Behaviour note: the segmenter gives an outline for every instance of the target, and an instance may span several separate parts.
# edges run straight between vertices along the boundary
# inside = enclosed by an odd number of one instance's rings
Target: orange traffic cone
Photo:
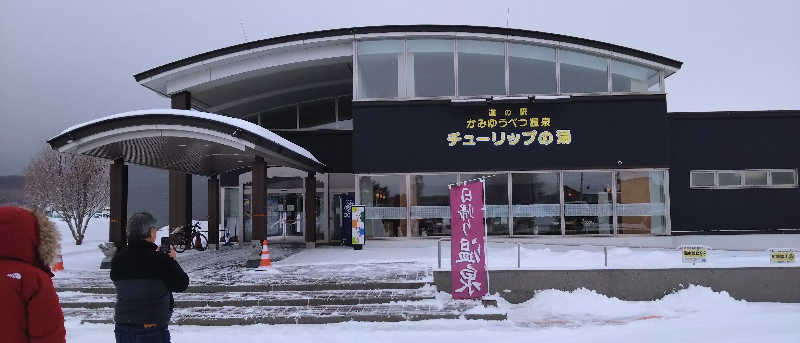
[[[59,253],[56,263],[51,267],[51,270],[54,272],[63,271],[64,269],[64,267],[62,257]]]
[[[259,267],[267,267],[271,266],[271,263],[267,240],[263,240],[262,246],[261,257],[259,265]]]

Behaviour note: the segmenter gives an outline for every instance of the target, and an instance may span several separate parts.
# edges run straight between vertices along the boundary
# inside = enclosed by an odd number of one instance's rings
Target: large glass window
[[[665,171],[618,171],[617,176],[617,198],[618,234],[666,234],[666,216],[664,179]]]
[[[220,234],[224,236],[226,232],[229,237],[237,236],[237,232],[240,226],[241,218],[240,193],[238,187],[224,187],[224,196],[223,223],[224,231]]]
[[[659,71],[654,69],[615,60],[611,60],[612,91],[617,92],[633,92],[656,91],[660,91],[660,82]]]
[[[419,236],[435,236],[450,235],[449,185],[457,182],[457,174],[437,174],[435,175],[411,175],[410,196],[411,203],[412,235]]]
[[[297,129],[297,107],[293,105],[291,106],[285,107],[267,112],[261,114],[261,125],[268,129]]]
[[[360,41],[357,46],[358,80],[358,97],[363,98],[390,98],[402,96],[401,91],[405,89],[403,81],[404,40],[376,40],[374,41]]]
[[[457,40],[458,55],[459,95],[464,96],[489,95],[505,95],[505,47],[503,42],[470,40]]]
[[[455,94],[453,40],[419,39],[407,40],[408,54],[408,96],[414,97],[445,96],[451,96]]]
[[[587,93],[608,92],[608,79],[606,59],[602,57],[577,52],[568,50],[559,50],[561,90],[562,93]]]
[[[692,171],[690,175],[691,182],[690,180],[691,187],[713,187],[715,184],[715,176],[713,172]]]
[[[611,172],[563,172],[564,200],[564,210],[566,234],[613,234],[612,209]]]
[[[512,208],[514,219],[513,229],[514,235],[561,235],[560,219],[561,213],[559,183],[559,172],[548,172],[546,173],[512,173]]]
[[[366,236],[371,237],[391,237],[406,236],[407,215],[406,210],[407,197],[405,175],[387,175],[385,176],[359,176],[359,194],[361,204],[366,205]]]
[[[768,184],[767,179],[767,171],[745,171],[744,174],[744,184],[747,186],[765,186]]]
[[[552,94],[556,93],[556,72],[555,49],[553,48],[523,44],[509,43],[509,80],[510,94]]]
[[[741,179],[741,174],[738,172],[718,172],[718,182],[719,186],[726,187],[733,187],[740,186],[742,182]]]
[[[460,176],[462,181],[470,180],[485,177],[485,195],[484,193],[486,211],[485,215],[488,235],[509,235],[508,214],[508,177],[507,173],[473,174],[462,173]]]
[[[326,124],[334,123],[336,120],[335,99],[326,99],[324,100],[308,103],[300,104],[299,111],[299,118],[300,128],[308,128],[320,126]]]
[[[776,186],[796,186],[797,184],[796,175],[796,171],[771,171],[770,173],[771,181],[771,185]]]

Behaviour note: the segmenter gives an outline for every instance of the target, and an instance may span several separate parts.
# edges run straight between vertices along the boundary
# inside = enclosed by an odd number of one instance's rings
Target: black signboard
[[[634,97],[610,96],[591,98],[510,103],[482,103],[478,105],[449,102],[385,103],[358,103],[354,108],[353,157],[355,173],[447,171],[485,171],[598,168],[666,167],[668,163],[666,105],[664,95]]]
[[[342,217],[340,229],[341,235],[342,245],[351,245],[352,231],[352,207],[355,203],[354,196],[349,194],[341,194],[341,209]]]

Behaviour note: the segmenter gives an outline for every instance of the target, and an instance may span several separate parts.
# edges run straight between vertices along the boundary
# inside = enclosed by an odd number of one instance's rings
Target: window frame
[[[465,181],[464,175],[482,174],[492,177],[504,178],[506,180],[508,208],[506,219],[508,223],[508,234],[501,234],[494,237],[537,237],[537,235],[515,235],[513,227],[514,218],[513,213],[513,185],[512,174],[521,173],[550,173],[555,172],[559,174],[559,196],[561,231],[560,237],[621,237],[625,236],[630,237],[638,236],[640,237],[669,236],[672,232],[670,212],[671,204],[669,189],[670,189],[670,170],[663,168],[633,168],[629,169],[580,169],[524,170],[507,171],[491,170],[436,172],[402,173],[375,173],[353,174],[356,181],[356,203],[362,203],[359,179],[363,176],[389,176],[393,175],[404,176],[406,181],[406,195],[411,193],[410,186],[411,178],[416,175],[458,174],[457,180],[459,183]],[[566,230],[565,212],[564,177],[565,172],[607,172],[611,174],[611,180],[613,232],[598,234],[585,234],[567,235]],[[665,232],[641,234],[637,233],[626,234],[618,232],[618,214],[617,209],[618,205],[616,180],[620,172],[629,172],[632,171],[663,172],[663,192],[666,221]],[[407,211],[406,218],[411,218],[411,200],[407,195],[405,205]],[[411,223],[407,220],[407,237],[411,237]],[[556,237],[559,235],[540,235],[543,236]]]
[[[743,169],[739,170],[690,170],[689,185],[689,189],[751,189],[766,188],[771,189],[794,188],[798,188],[798,169]],[[767,183],[764,185],[749,185],[745,184],[745,175],[749,172],[766,172],[767,176]],[[794,177],[794,184],[773,184],[772,174],[775,172],[791,172]],[[738,175],[740,179],[740,184],[736,185],[727,185],[721,186],[719,183],[719,173],[733,173]],[[710,186],[699,186],[694,183],[695,174],[699,174],[700,173],[712,173],[714,176],[714,183]]]
[[[341,95],[328,96],[317,98],[309,99],[302,101],[285,104],[269,108],[258,112],[258,117],[259,125],[269,130],[276,131],[311,131],[319,129],[314,127],[306,128],[300,128],[300,105],[327,100],[334,100],[334,110],[335,122],[331,122],[335,124],[335,129],[340,130],[351,131],[353,128],[342,128],[340,124],[348,120],[352,120],[352,107],[351,110],[351,119],[339,120],[339,105],[344,101],[348,101],[349,94],[339,94]],[[294,116],[295,124],[294,128],[273,128],[267,127],[262,119],[263,114],[279,110],[286,108],[294,108]],[[349,101],[353,102],[352,97]]]
[[[454,97],[458,96],[458,66],[456,62],[457,60],[457,43],[455,38],[439,37],[409,37],[405,39],[404,48],[404,82],[405,86],[404,95],[402,98],[431,98]],[[409,69],[409,56],[415,53],[410,51],[409,46],[409,41],[421,41],[424,40],[431,40],[446,41],[450,43],[450,52],[453,65],[453,95],[421,96],[416,96],[416,84],[414,86],[415,95],[410,95],[410,91],[412,78],[411,75],[415,70]],[[416,83],[416,78],[414,76],[414,80]],[[415,60],[414,66],[416,66],[416,62]]]
[[[502,38],[494,36],[447,34],[429,33],[431,34],[406,34],[382,36],[378,35],[367,35],[354,38],[352,42],[353,46],[353,101],[381,101],[389,99],[398,100],[413,100],[468,99],[523,96],[530,97],[539,95],[544,96],[556,95],[579,96],[640,94],[665,94],[665,79],[669,70],[662,65],[650,63],[628,56],[624,56],[608,51],[581,46],[516,37],[510,37]],[[408,91],[409,85],[408,40],[426,39],[449,40],[453,42],[454,95],[438,96],[410,96]],[[459,85],[459,71],[458,40],[485,41],[502,43],[504,47],[504,94],[462,95]],[[399,82],[402,86],[398,91],[398,96],[386,98],[373,98],[363,97],[360,93],[360,81],[358,63],[358,44],[362,42],[388,40],[402,41],[403,51],[401,60],[403,64]],[[550,48],[555,49],[555,71],[556,85],[555,94],[519,94],[511,93],[509,61],[510,53],[509,44],[516,44]],[[607,85],[604,91],[589,93],[570,93],[562,92],[561,67],[561,51],[567,51],[599,57],[604,60]],[[613,92],[611,63],[615,61],[657,70],[658,74],[658,90],[649,90],[633,92]]]
[[[558,94],[581,95],[612,94],[611,81],[611,76],[610,63],[611,57],[606,55],[596,53],[596,52],[587,51],[576,49],[566,49],[559,47],[560,52],[557,55],[557,61],[559,73],[558,74],[559,80],[558,85],[559,87]],[[591,58],[596,58],[603,61],[605,72],[605,85],[606,89],[603,91],[587,91],[587,90],[576,92],[563,92],[563,77],[562,64],[564,64],[563,59],[564,52],[575,55],[572,56],[585,55]],[[629,93],[621,93],[625,95]],[[601,69],[597,69],[599,72]]]

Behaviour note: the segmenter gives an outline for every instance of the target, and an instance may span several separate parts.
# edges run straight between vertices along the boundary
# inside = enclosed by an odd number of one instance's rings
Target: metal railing
[[[437,240],[437,268],[441,270],[441,262],[442,258],[441,253],[441,243],[444,241],[451,241],[451,238],[441,238]],[[521,268],[521,250],[522,242],[516,242],[516,251],[517,259],[516,268]],[[608,261],[607,251],[607,247],[603,245],[604,259],[604,266],[607,267]],[[507,242],[493,242],[496,243],[509,243]],[[489,243],[492,241],[487,241],[485,242]]]
[[[616,259],[613,267],[630,268],[666,268],[681,264],[681,247],[657,247],[639,246],[620,244],[616,245],[608,244],[588,244],[584,242],[577,242],[573,243],[527,242],[523,239],[517,240],[490,240],[486,239],[487,261],[492,259],[492,253],[498,253],[505,256],[503,268],[514,267],[521,269],[525,260],[522,255],[527,251],[535,251],[535,249],[523,249],[523,245],[539,247],[541,249],[557,249],[554,253],[563,252],[579,251],[598,254],[602,251],[603,256],[602,265],[599,264],[599,256],[585,267],[594,268],[608,268],[610,262],[609,253],[614,249],[630,249],[634,253],[649,252],[668,253],[675,258],[668,261],[659,261],[665,264],[647,265],[653,262],[642,262],[635,260],[642,257],[627,253],[620,255],[618,251],[613,253],[611,257]],[[761,265],[770,265],[769,249],[723,249],[708,247],[709,254],[716,255],[711,257],[711,261],[719,263],[724,266],[750,266],[754,264]],[[437,239],[437,268],[442,270],[442,242],[451,241],[449,237]],[[498,245],[503,249],[516,248],[514,252],[516,265],[512,266],[508,257],[509,250],[498,251]],[[779,264],[786,266],[797,266],[800,261],[790,264]],[[554,258],[570,258],[570,256],[554,256]],[[574,264],[567,263],[568,268],[574,268]],[[634,259],[634,262],[626,262],[625,259]],[[534,267],[548,267],[546,264]],[[531,267],[529,259],[527,267]],[[753,257],[757,258],[754,263]],[[789,249],[796,251],[800,249]],[[557,262],[553,267],[557,267]]]

